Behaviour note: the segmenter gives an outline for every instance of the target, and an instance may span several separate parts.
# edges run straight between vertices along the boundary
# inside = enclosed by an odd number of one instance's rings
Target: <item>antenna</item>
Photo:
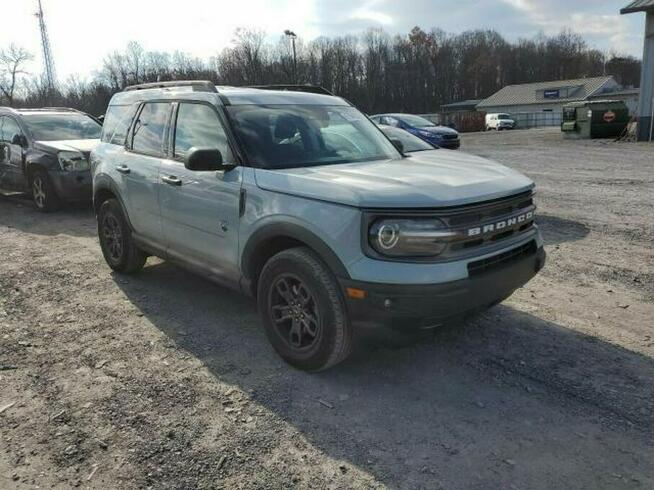
[[[50,93],[54,92],[57,86],[57,82],[54,61],[51,50],[42,7],[41,0],[38,0],[38,12],[34,15],[38,18],[40,31],[43,55],[43,65],[44,71],[43,76],[46,87]]]

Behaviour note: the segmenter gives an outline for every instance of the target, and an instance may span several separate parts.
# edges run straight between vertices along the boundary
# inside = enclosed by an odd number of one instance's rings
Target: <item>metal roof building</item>
[[[488,98],[480,102],[477,106],[477,110],[488,112],[509,113],[562,112],[562,106],[567,103],[585,100],[592,96],[617,90],[620,85],[610,76],[589,78],[552,81],[506,86]]]
[[[652,141],[654,137],[654,0],[635,0],[622,9],[620,14],[627,14],[641,12],[646,12],[646,17],[645,36],[641,75],[640,94],[638,112],[638,139],[641,141]]]

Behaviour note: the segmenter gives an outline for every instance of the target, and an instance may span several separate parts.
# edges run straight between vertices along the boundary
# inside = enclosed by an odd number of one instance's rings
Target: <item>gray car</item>
[[[265,330],[275,350],[290,364],[309,371],[325,369],[348,357],[355,335],[368,329],[424,330],[434,328],[500,302],[532,278],[544,265],[543,242],[534,221],[533,182],[519,173],[488,160],[456,152],[418,152],[405,157],[375,124],[348,102],[316,87],[288,87],[281,89],[216,87],[208,82],[169,82],[132,87],[112,97],[105,121],[101,144],[91,154],[94,199],[101,249],[110,268],[127,274],[141,270],[150,254],[175,262],[216,282],[255,297]]]
[[[4,108],[0,109],[0,189],[4,191],[30,192],[38,210],[46,212],[56,210],[63,201],[90,201],[92,196],[92,185],[88,158],[91,151],[99,142],[101,126],[95,119],[84,113],[67,108],[23,109]]]

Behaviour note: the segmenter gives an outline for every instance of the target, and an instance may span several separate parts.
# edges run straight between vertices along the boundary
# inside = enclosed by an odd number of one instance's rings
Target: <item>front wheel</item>
[[[132,234],[119,202],[115,199],[108,199],[101,204],[98,216],[98,234],[102,252],[107,264],[116,271],[126,273],[134,273],[142,269],[147,259],[147,255],[135,246]]]
[[[308,371],[318,371],[326,369],[344,360],[350,354],[352,341],[352,330],[349,323],[344,302],[336,279],[328,268],[314,252],[304,246],[279,252],[267,262],[260,276],[257,291],[258,307],[266,333],[271,343],[280,356],[288,363],[300,369]]]
[[[31,189],[33,201],[37,209],[42,212],[50,212],[55,211],[60,208],[61,203],[50,178],[47,172],[43,170],[36,170],[31,177]]]

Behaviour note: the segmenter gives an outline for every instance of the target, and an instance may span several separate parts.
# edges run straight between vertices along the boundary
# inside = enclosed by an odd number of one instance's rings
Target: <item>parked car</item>
[[[444,126],[437,125],[423,117],[409,114],[378,114],[370,117],[376,123],[400,128],[405,130],[435,146],[447,149],[458,149],[460,145],[459,133],[454,129]]]
[[[431,329],[469,313],[492,306],[513,294],[544,266],[543,240],[534,221],[533,182],[518,172],[479,157],[454,152],[418,152],[405,158],[373,123],[348,102],[316,87],[291,87],[275,90],[260,88],[217,88],[209,82],[167,82],[131,87],[111,98],[100,143],[91,155],[94,201],[101,250],[109,266],[120,273],[140,271],[149,255],[161,257],[256,298],[264,329],[275,350],[290,364],[309,371],[325,369],[348,357],[356,330],[388,328],[410,330]]]
[[[499,131],[509,129],[514,129],[516,126],[516,122],[512,118],[510,114],[504,113],[498,113],[496,114],[486,114],[485,118],[486,120],[486,130],[488,131],[492,129]]]
[[[379,127],[382,131],[395,145],[401,151],[406,154],[424,151],[437,151],[439,148],[425,141],[402,129],[390,126],[379,125]]]
[[[56,210],[63,201],[92,200],[92,185],[88,160],[90,152],[99,142],[101,126],[97,121],[87,114],[67,108],[23,109],[4,108],[0,109],[0,190],[9,191],[30,192],[38,210],[46,212]]]

